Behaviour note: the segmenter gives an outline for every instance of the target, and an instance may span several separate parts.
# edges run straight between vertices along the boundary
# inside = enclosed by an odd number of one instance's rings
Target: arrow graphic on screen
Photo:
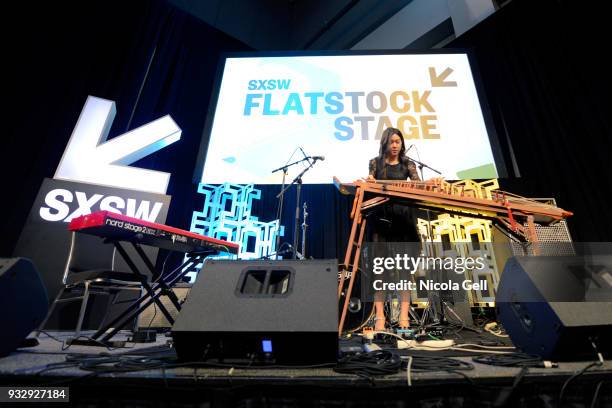
[[[89,95],[80,115],[56,172],[54,178],[90,183],[163,194],[167,191],[170,174],[163,172],[131,167],[129,165],[179,140],[181,136],[181,130],[168,114],[156,120],[106,141],[112,123],[116,114],[115,102],[95,97]]]
[[[439,75],[437,75],[434,67],[429,67],[429,73],[432,87],[456,87],[458,82],[452,81],[445,81],[446,78],[453,72],[452,68],[448,67]]]

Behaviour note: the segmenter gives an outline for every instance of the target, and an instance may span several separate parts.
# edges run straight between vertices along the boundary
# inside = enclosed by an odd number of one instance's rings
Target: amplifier
[[[196,361],[211,358],[278,364],[305,365],[336,362],[338,349],[337,282],[337,260],[234,261],[222,260],[210,260],[205,263],[182,310],[172,329],[172,335],[178,358],[184,361]]]

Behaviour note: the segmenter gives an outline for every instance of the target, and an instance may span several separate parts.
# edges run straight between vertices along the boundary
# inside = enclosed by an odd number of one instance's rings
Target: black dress
[[[367,216],[367,241],[375,244],[367,246],[365,263],[367,270],[370,270],[371,260],[367,258],[384,257],[394,257],[398,254],[407,254],[413,257],[418,257],[420,252],[420,244],[408,244],[412,243],[420,243],[416,222],[415,209],[405,204],[390,201],[377,207],[378,208]],[[370,160],[369,174],[378,180],[420,180],[414,162],[407,159],[395,165],[386,164],[377,158]],[[366,280],[363,287],[367,290],[363,294],[373,299],[372,283],[367,279],[377,279],[381,277],[387,282],[397,282],[401,279],[410,279],[410,274],[405,270],[385,270],[384,275],[375,277],[369,274],[364,277]],[[364,199],[368,199],[367,195]]]
[[[378,210],[368,216],[368,224],[372,225],[370,235],[371,240],[378,242],[419,242],[420,240],[417,232],[416,221],[413,208],[403,204],[389,202],[380,206]],[[420,180],[414,162],[406,159],[397,164],[391,165],[383,162],[377,158],[369,160],[369,174],[378,180],[406,180],[409,178],[416,181]]]
[[[369,161],[369,174],[378,180],[406,180],[409,178],[416,181],[420,180],[415,163],[409,159],[405,158],[397,164],[393,165],[388,164],[376,157]]]

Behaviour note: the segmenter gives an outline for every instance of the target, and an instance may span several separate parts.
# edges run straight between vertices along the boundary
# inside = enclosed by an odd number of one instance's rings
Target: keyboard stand
[[[198,264],[204,261],[205,257],[217,252],[213,250],[187,253],[187,260],[174,270],[164,275],[158,276],[156,281],[149,284],[143,275],[122,246],[119,241],[107,241],[113,244],[128,266],[142,281],[145,293],[117,317],[94,333],[87,345],[96,345],[100,346],[111,345],[110,339],[133,319],[154,302],[171,325],[175,321],[159,298],[163,295],[167,295],[178,311],[182,308],[172,288],[179,281]],[[157,275],[154,266],[139,244],[132,243],[139,256],[155,276]]]

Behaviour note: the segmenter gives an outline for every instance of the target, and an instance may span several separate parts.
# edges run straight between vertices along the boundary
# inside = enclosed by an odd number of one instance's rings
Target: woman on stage
[[[410,160],[405,154],[406,150],[403,136],[401,130],[394,128],[387,128],[382,134],[378,156],[369,161],[369,171],[368,180],[372,181],[377,180],[420,180],[415,163]],[[373,219],[369,223],[372,227],[372,242],[420,242],[411,208],[405,205],[394,203],[385,203],[379,211],[371,215]],[[375,309],[375,330],[385,330],[384,297],[383,292],[376,292],[374,305]],[[409,322],[410,292],[406,290],[400,292],[400,311],[399,324],[400,328],[408,328]]]

